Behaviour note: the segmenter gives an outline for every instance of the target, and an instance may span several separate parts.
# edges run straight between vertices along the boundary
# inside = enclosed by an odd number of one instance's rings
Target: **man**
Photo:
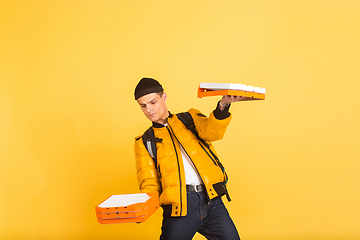
[[[220,239],[227,240],[240,239],[237,230],[222,201],[221,196],[226,194],[228,198],[226,186],[227,177],[213,147],[211,142],[222,139],[231,118],[229,111],[230,103],[241,100],[243,97],[224,96],[218,103],[216,108],[208,118],[199,111],[193,108],[189,111],[199,138],[190,130],[184,124],[178,116],[170,113],[166,105],[167,96],[159,82],[151,78],[142,78],[135,89],[135,97],[145,115],[152,123],[152,127],[156,140],[157,162],[153,160],[144,144],[141,136],[136,138],[135,145],[135,151],[137,176],[141,192],[157,192],[159,196],[159,201],[164,211],[163,218],[161,240],[190,240],[198,232],[211,240]]]

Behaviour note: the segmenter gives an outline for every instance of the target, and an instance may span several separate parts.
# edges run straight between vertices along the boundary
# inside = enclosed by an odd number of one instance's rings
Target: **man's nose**
[[[147,112],[151,112],[152,110],[152,109],[151,105],[147,105]]]

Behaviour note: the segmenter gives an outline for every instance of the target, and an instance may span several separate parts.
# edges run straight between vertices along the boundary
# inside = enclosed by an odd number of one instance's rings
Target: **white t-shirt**
[[[186,153],[181,145],[179,144],[180,145],[181,153],[183,161],[185,173],[186,184],[189,185],[197,185],[202,184],[202,181],[198,174],[196,169],[189,157]]]
[[[188,185],[198,185],[203,184],[203,183],[197,172],[197,171],[191,160],[181,145],[182,144],[179,144],[183,161],[185,173],[185,178],[187,186]],[[164,126],[166,126],[169,124],[165,123]]]

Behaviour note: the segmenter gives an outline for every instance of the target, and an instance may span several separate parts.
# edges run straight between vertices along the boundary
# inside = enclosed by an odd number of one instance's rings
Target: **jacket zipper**
[[[168,131],[172,141],[173,145],[176,155],[178,167],[179,176],[180,190],[180,216],[182,216],[182,186],[181,179],[180,166],[178,154],[176,148],[171,132],[172,130],[170,131],[168,127],[169,125],[166,126],[166,127]]]
[[[197,168],[187,152],[184,147],[183,147],[178,139],[174,133],[170,125],[168,125],[170,128],[174,136],[179,144],[183,149],[186,154],[189,158],[193,165],[198,175],[203,183],[204,183],[204,182]],[[210,202],[210,198],[207,192],[207,190],[205,190],[207,196]],[[209,157],[214,161],[210,156]],[[205,184],[204,185],[205,187]]]
[[[216,162],[210,154],[209,154],[201,143],[200,141],[199,144],[206,153],[216,166],[218,166]]]

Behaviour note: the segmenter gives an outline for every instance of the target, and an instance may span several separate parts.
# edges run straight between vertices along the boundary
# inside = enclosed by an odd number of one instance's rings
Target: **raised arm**
[[[231,113],[229,112],[229,108],[231,103],[243,100],[246,97],[236,96],[223,96],[221,100],[219,101],[215,110],[211,112],[209,117],[207,117],[200,112],[200,111],[195,109],[191,109],[188,111],[192,116],[194,120],[195,127],[200,137],[206,141],[214,141],[222,139],[226,131],[226,129],[231,120]]]

